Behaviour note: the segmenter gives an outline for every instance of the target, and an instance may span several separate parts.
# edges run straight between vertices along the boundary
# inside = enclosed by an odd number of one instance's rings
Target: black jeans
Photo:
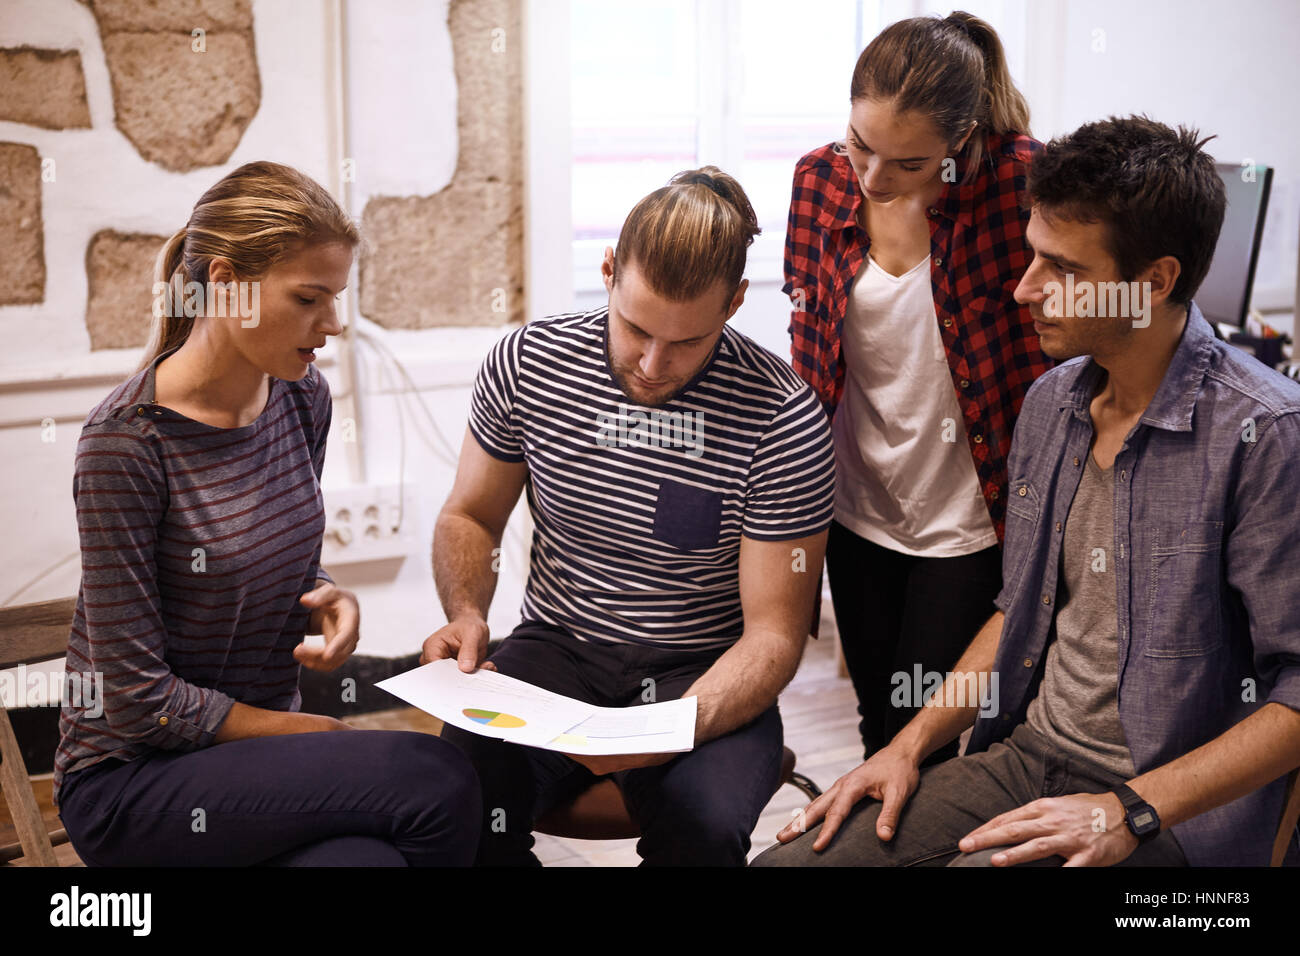
[[[761,715],[732,732],[699,745],[661,765],[616,772],[612,776],[642,834],[636,848],[645,865],[744,865],[757,819],[779,785],[784,730],[776,703]],[[525,621],[489,655],[499,672],[564,695],[601,706],[630,706],[679,698],[723,652],[676,650],[623,644],[601,645],[581,641],[564,631],[539,622]],[[482,786],[482,819],[477,864],[492,866],[538,866],[532,833],[535,821],[555,806],[576,796],[598,779],[590,771],[563,753],[509,743],[445,725],[442,736],[464,749],[477,770]]]
[[[66,776],[59,795],[59,811],[74,848],[88,866],[465,866],[473,861],[479,829],[480,793],[472,768],[460,752],[437,737],[417,732],[352,730],[245,738],[186,752],[159,751],[128,762],[111,758]]]
[[[918,664],[922,673],[949,671],[996,608],[993,602],[1001,588],[1001,548],[996,545],[972,554],[948,558],[915,557],[890,550],[861,538],[835,521],[829,531],[826,560],[832,599],[846,665],[858,699],[864,759],[888,743],[919,710],[911,693],[897,695],[894,674],[906,674],[910,682]],[[956,756],[958,747],[954,741],[930,755],[921,766],[929,766]],[[893,706],[896,695],[907,700],[902,706]]]

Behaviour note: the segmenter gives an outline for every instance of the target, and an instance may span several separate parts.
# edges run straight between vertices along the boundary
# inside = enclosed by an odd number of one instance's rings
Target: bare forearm
[[[348,729],[347,725],[333,718],[315,714],[271,710],[235,702],[215,734],[213,743],[218,744],[247,738]]]
[[[1155,808],[1164,829],[1243,796],[1300,766],[1300,713],[1282,704],[1270,703],[1209,742],[1179,758],[1133,779],[1128,785]]]
[[[695,741],[697,745],[731,732],[757,717],[775,702],[780,692],[795,674],[802,654],[803,639],[767,632],[754,632],[745,634],[681,695],[698,697]]]
[[[434,576],[438,595],[448,622],[469,614],[485,620],[497,582],[493,550],[499,546],[499,537],[494,535],[481,523],[461,514],[444,511],[440,515],[435,528],[433,555]]]
[[[919,762],[935,750],[953,740],[974,723],[979,710],[979,704],[964,706],[946,706],[943,701],[965,701],[967,683],[959,687],[963,674],[990,674],[994,665],[1005,615],[999,610],[986,622],[957,663],[936,696],[939,706],[926,706],[896,736],[892,744],[900,747]],[[977,678],[977,686],[992,686],[990,677],[987,685],[982,678]]]

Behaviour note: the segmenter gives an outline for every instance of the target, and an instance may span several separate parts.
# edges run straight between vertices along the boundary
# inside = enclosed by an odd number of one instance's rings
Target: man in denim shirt
[[[1300,482],[1286,472],[1300,462],[1300,387],[1217,339],[1191,298],[1208,269],[1223,219],[1224,188],[1195,133],[1134,117],[1093,123],[1048,146],[1035,160],[1029,175],[1031,265],[1015,293],[1033,312],[1043,351],[1064,363],[1036,380],[1021,408],[1009,461],[1009,505],[999,608],[946,679],[939,699],[861,766],[842,778],[777,837],[783,842],[760,857],[763,864],[1136,865],[1265,865],[1282,809],[1284,776],[1300,762]],[[919,761],[974,722],[967,754],[918,774]],[[975,706],[961,706],[971,685],[995,689]],[[819,822],[814,837],[794,838]]]

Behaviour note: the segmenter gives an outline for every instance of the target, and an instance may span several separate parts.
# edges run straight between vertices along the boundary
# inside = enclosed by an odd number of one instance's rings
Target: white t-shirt
[[[846,368],[845,390],[832,422],[836,457],[835,520],[859,536],[901,553],[931,557],[951,557],[973,553],[997,543],[996,534],[980,489],[942,340],[930,285],[930,256],[901,276],[892,276],[867,255],[850,292],[841,345]]]

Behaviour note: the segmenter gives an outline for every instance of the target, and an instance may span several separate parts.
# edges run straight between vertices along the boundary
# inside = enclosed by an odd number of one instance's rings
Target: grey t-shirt
[[[1038,696],[1029,704],[1026,723],[1064,753],[1128,778],[1137,775],[1119,716],[1116,692],[1118,679],[1116,587],[1113,548],[1113,467],[1102,471],[1090,452],[1064,528],[1054,631]]]

